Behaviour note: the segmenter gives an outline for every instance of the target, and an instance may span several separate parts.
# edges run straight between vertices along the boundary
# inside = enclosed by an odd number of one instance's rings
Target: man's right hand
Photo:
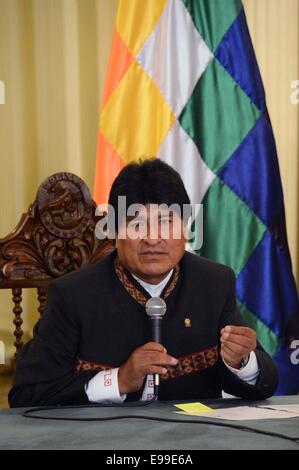
[[[140,390],[147,374],[160,374],[162,375],[167,373],[167,367],[175,366],[178,361],[173,357],[167,354],[166,349],[161,344],[153,342],[149,342],[135,350],[124,364],[119,368],[118,375],[118,379],[119,391],[121,395]]]

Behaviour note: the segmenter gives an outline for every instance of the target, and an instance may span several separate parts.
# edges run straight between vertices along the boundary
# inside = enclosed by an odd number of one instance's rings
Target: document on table
[[[236,407],[212,409],[211,407],[207,412],[204,408],[201,412],[191,411],[179,411],[175,413],[191,416],[195,416],[213,418],[228,420],[238,421],[270,419],[283,419],[295,417],[299,417],[299,404],[283,405],[274,405],[271,404],[267,405],[239,406]],[[183,409],[188,407],[185,405],[175,405],[179,408]]]

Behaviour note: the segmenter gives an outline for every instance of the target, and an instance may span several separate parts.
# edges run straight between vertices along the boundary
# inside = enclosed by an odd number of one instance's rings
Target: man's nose
[[[160,241],[160,235],[159,230],[155,227],[151,227],[149,224],[147,232],[144,238],[144,241],[149,245],[153,246],[157,245]]]
[[[160,243],[160,239],[158,235],[148,235],[148,236],[143,239],[143,240],[146,244],[151,246],[155,246]]]

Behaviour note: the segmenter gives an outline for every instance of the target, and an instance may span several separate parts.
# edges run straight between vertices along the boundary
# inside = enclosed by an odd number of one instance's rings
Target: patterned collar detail
[[[115,270],[117,277],[131,297],[132,297],[140,304],[144,306],[150,297],[148,293],[134,278],[122,265],[117,256],[114,263]],[[165,301],[173,291],[178,281],[179,277],[179,265],[175,265],[172,275],[170,279],[163,290],[161,296]]]

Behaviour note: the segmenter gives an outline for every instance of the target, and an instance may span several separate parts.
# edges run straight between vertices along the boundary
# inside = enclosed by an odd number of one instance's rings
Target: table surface
[[[156,402],[146,406],[103,408],[98,407],[90,408],[57,409],[50,411],[42,411],[43,416],[51,419],[32,419],[23,417],[24,409],[0,409],[0,449],[59,449],[154,450],[239,449],[299,449],[299,418],[239,421],[228,421],[179,415],[175,413],[174,402]],[[262,404],[268,406],[280,404],[299,404],[299,396],[287,396],[283,397],[274,397],[266,401],[250,402],[237,399],[230,399],[211,401],[202,399],[203,403],[216,407],[225,407]],[[259,434],[250,431],[218,426],[216,424],[223,423],[254,428],[262,431],[278,433],[294,438],[298,438],[298,443],[276,437]],[[54,420],[53,417],[65,417],[90,419],[121,415],[126,418],[109,421],[78,421]],[[165,422],[146,419],[142,419],[142,415],[149,418],[180,419],[180,423]],[[200,419],[205,423],[187,423],[186,419],[193,421]]]

